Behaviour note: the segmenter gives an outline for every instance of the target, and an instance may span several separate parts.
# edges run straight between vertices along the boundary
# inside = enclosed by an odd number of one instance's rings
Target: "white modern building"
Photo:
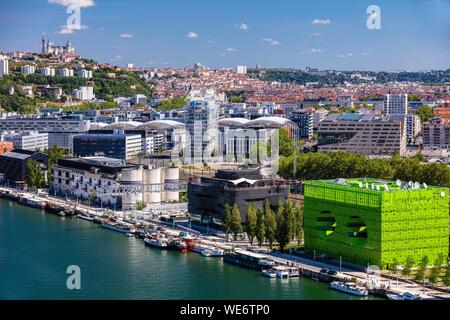
[[[0,135],[2,141],[8,141],[13,143],[14,148],[28,150],[32,151],[43,150],[48,148],[48,133],[39,133],[35,131],[30,131],[28,132],[11,132],[5,133]]]
[[[247,74],[247,66],[241,65],[237,65],[236,68],[236,73],[241,74]]]
[[[74,76],[74,72],[73,69],[63,68],[59,69],[58,70],[58,76],[63,77],[70,77]]]
[[[55,193],[74,197],[85,200],[89,199],[104,206],[112,207],[116,209],[131,210],[135,209],[138,203],[149,203],[174,202],[179,201],[179,193],[180,187],[183,183],[179,180],[179,168],[173,167],[158,167],[143,165],[128,164],[123,160],[104,157],[85,157],[83,158],[69,158],[58,160],[58,164],[53,167],[53,175],[52,188]]]
[[[385,96],[384,103],[384,114],[388,116],[393,115],[404,115],[408,114],[408,95],[406,94],[388,94]]]
[[[5,75],[9,75],[9,62],[8,57],[0,55],[0,77],[7,76]]]
[[[36,71],[36,67],[33,65],[25,65],[21,67],[21,73],[25,75],[30,75],[35,73]]]
[[[55,76],[56,74],[55,68],[47,67],[43,67],[45,68],[40,69],[40,74],[44,76]]]
[[[187,144],[185,160],[192,162],[202,162],[207,161],[217,152],[218,134],[219,104],[216,99],[215,90],[211,89],[206,90],[194,90],[190,92],[187,98],[189,102],[187,120],[186,118]]]
[[[28,117],[9,117],[7,118],[0,119],[0,131],[14,131],[18,132],[35,131],[42,133],[48,133],[48,144],[50,148],[56,145],[61,148],[68,150],[69,148],[69,139],[72,135],[86,132],[89,130],[90,120],[74,119],[48,118]]]
[[[91,70],[87,70],[83,69],[78,71],[78,75],[80,78],[84,78],[89,79],[93,77],[93,72]]]
[[[78,89],[75,89],[73,92],[73,98],[78,100],[85,101],[89,101],[95,99],[94,91],[92,86],[83,86]]]

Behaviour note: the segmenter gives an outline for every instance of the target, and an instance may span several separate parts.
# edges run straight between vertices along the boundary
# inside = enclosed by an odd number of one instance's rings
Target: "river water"
[[[0,200],[0,299],[278,299],[362,299],[332,290],[325,284],[302,278],[285,280],[264,278],[260,273],[223,262],[222,258],[206,257],[190,252],[186,253],[167,251],[145,247],[142,239],[128,238],[122,234],[104,229],[93,223],[75,218],[64,218],[35,209],[25,207],[6,200]],[[81,290],[67,290],[66,280],[70,276],[65,271],[69,265],[78,265],[81,271]]]

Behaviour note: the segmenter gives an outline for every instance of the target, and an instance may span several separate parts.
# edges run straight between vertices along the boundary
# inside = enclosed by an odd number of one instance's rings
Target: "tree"
[[[285,216],[286,225],[288,234],[288,241],[289,241],[295,237],[295,208],[293,202],[289,199],[287,199],[283,212]]]
[[[280,198],[278,211],[276,219],[277,223],[277,232],[276,237],[281,251],[283,251],[287,244],[289,243],[290,239],[290,223],[288,219],[289,214],[288,213],[289,208],[286,209],[287,205],[287,203],[285,207],[282,203]]]
[[[231,224],[232,218],[232,209],[230,205],[226,203],[225,206],[225,210],[224,215],[222,219],[223,228],[226,234],[228,240],[228,237],[232,230]]]
[[[423,122],[427,122],[431,118],[434,116],[432,108],[428,106],[422,106],[417,109],[416,114],[420,119]]]
[[[258,241],[259,246],[261,247],[264,242],[265,238],[265,233],[266,229],[265,222],[265,217],[263,213],[259,208],[257,211],[257,220],[256,233],[256,237]]]
[[[52,169],[55,164],[57,164],[58,160],[59,159],[64,157],[67,156],[67,151],[64,150],[57,147],[59,146],[55,145],[54,146],[44,151],[48,156],[47,164],[48,172],[48,184],[51,185],[52,183]]]
[[[246,220],[246,232],[249,239],[251,246],[253,243],[253,241],[256,235],[257,227],[257,210],[256,205],[252,204],[250,205],[249,205],[247,209]]]
[[[295,210],[294,229],[294,235],[297,240],[297,245],[298,243],[299,247],[302,242],[303,238],[303,206],[299,204],[299,205],[296,206]]]
[[[235,203],[232,208],[231,219],[231,230],[234,234],[234,240],[237,240],[237,235],[240,233],[242,233],[242,228],[240,214],[238,206]]]
[[[446,267],[446,270],[445,274],[443,278],[443,282],[446,286],[450,286],[450,267],[448,264]]]
[[[402,271],[402,275],[406,276],[408,277],[411,273],[411,268],[414,266],[415,262],[413,257],[412,256],[408,256],[406,260],[406,262],[403,270]]]
[[[29,187],[34,188],[41,188],[45,186],[45,180],[42,171],[38,162],[32,159],[28,159],[26,165],[26,182]]]
[[[425,279],[425,271],[428,264],[429,260],[428,256],[424,256],[421,261],[420,264],[420,266],[416,274],[416,275],[415,279],[420,281]]]
[[[269,201],[266,199],[264,210],[265,221],[266,233],[265,231],[267,242],[268,240],[271,249],[276,239],[277,227],[276,222],[276,218],[274,212],[271,210]]]
[[[389,270],[395,274],[396,274],[397,270],[398,265],[399,267],[399,262],[397,258],[394,258],[391,264],[389,264]]]
[[[431,282],[429,283],[435,284],[437,283],[439,274],[440,274],[440,267],[434,266],[433,267],[431,273],[428,280]]]

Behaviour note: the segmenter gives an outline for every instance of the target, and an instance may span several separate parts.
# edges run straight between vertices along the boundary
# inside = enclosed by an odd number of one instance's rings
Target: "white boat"
[[[149,246],[159,248],[167,248],[167,242],[164,241],[160,239],[152,238],[145,238],[144,241],[147,246]]]
[[[263,276],[271,278],[276,278],[277,276],[276,272],[272,269],[267,269],[269,270],[263,270],[261,271]]]
[[[413,294],[409,292],[403,292],[405,293],[397,294],[387,294],[387,297],[391,300],[422,300],[422,296],[421,298],[420,294]]]
[[[366,296],[368,295],[368,291],[366,288],[359,286],[355,283],[348,282],[348,283],[341,282],[337,281],[333,281],[330,285],[330,288],[343,292],[359,296]]]
[[[132,238],[130,237],[134,237],[134,234],[129,232],[130,233],[126,233],[126,236]]]
[[[268,269],[262,270],[262,275],[267,277],[274,278],[289,279],[290,275],[290,272],[288,267],[280,266],[276,266],[271,269]]]
[[[224,250],[203,244],[195,243],[191,244],[193,245],[188,245],[188,248],[194,252],[200,253],[204,256],[219,257],[224,255]]]

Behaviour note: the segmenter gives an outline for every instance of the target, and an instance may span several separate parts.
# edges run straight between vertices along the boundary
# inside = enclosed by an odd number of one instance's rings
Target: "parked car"
[[[333,275],[337,275],[337,271],[333,270],[328,270],[327,274],[335,276]]]
[[[320,271],[320,272],[325,274],[328,273],[329,270],[325,268],[322,268]]]

